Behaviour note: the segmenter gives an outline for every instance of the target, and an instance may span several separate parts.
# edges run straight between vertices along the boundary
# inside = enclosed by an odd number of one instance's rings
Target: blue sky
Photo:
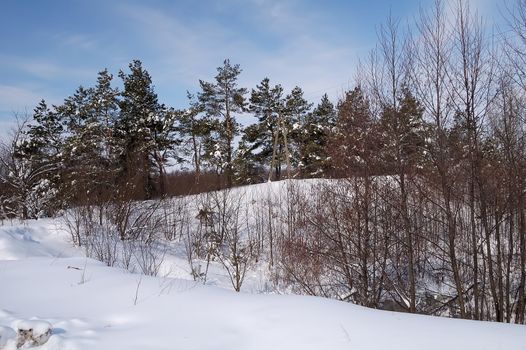
[[[41,97],[52,103],[59,103],[80,85],[89,86],[94,84],[98,71],[106,67],[115,75],[133,59],[140,59],[152,76],[160,101],[174,107],[186,107],[186,90],[197,91],[199,79],[212,80],[218,67],[226,57],[242,66],[241,84],[250,88],[267,76],[275,83],[282,83],[288,90],[297,84],[304,89],[306,97],[315,101],[326,91],[334,99],[352,84],[353,73],[359,58],[364,57],[376,43],[376,30],[390,12],[403,22],[412,20],[418,13],[420,6],[430,6],[434,0],[364,0],[332,1],[268,0],[179,1],[157,0],[145,1],[75,0],[35,1],[23,0],[2,0],[0,8],[0,129],[4,134],[8,124],[13,122],[13,112],[31,111]],[[504,0],[472,0],[473,5],[486,17],[499,17],[497,4]]]

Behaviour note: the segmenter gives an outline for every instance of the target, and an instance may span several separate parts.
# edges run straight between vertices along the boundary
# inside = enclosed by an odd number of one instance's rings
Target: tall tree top
[[[146,117],[151,113],[156,111],[159,107],[157,95],[154,91],[154,89],[151,78],[148,72],[142,67],[142,63],[138,60],[134,60],[129,65],[130,73],[128,74],[121,70],[119,73],[119,77],[123,80],[124,88],[122,94],[123,98],[121,102],[121,110],[125,113],[129,113]]]
[[[294,121],[300,124],[304,124],[304,119],[306,115],[311,109],[313,104],[308,102],[304,97],[303,91],[300,87],[296,86],[286,98],[286,103],[285,107],[288,115],[290,115]]]
[[[266,122],[274,117],[282,107],[283,101],[282,102],[283,88],[279,83],[273,87],[270,86],[269,78],[264,78],[259,85],[256,86],[256,89],[252,89],[250,99],[249,109],[260,122]]]
[[[215,83],[206,82],[200,79],[201,92],[198,94],[198,98],[203,107],[204,111],[210,116],[215,117],[231,118],[230,112],[238,113],[244,111],[246,102],[244,96],[247,92],[247,88],[238,88],[237,83],[238,77],[242,71],[239,64],[232,65],[229,59],[226,59],[221,67],[217,68],[218,73],[215,77]]]

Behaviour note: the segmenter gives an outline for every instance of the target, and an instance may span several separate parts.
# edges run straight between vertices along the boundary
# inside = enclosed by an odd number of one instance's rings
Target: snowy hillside
[[[71,247],[64,232],[56,229],[58,221],[40,220],[17,224],[5,223],[0,229],[0,348],[15,349],[15,331],[29,321],[45,321],[51,324],[51,337],[40,349],[405,349],[526,349],[526,328],[521,326],[421,316],[373,310],[346,303],[313,297],[268,295],[239,293],[187,280],[144,276],[127,272],[84,257],[82,251]],[[32,322],[37,326],[47,325],[41,322]]]

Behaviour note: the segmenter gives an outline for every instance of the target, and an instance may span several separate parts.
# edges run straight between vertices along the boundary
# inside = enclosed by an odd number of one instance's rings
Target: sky
[[[160,102],[176,108],[186,108],[186,91],[197,92],[200,79],[211,81],[225,58],[241,65],[243,71],[239,79],[240,85],[251,88],[268,76],[273,84],[280,83],[288,90],[297,85],[303,88],[306,97],[315,103],[325,91],[334,100],[352,85],[353,74],[359,59],[364,57],[375,46],[377,30],[390,13],[402,23],[411,23],[421,9],[430,6],[434,0],[342,0],[338,1],[264,0],[152,0],[148,1],[100,0],[0,0],[0,138],[14,122],[14,115],[30,113],[41,98],[52,104],[58,104],[78,87],[94,85],[98,72],[106,67],[116,77],[120,69],[126,70],[129,62],[139,58],[152,77]],[[470,0],[481,15],[492,21],[500,16],[499,10],[502,0]]]

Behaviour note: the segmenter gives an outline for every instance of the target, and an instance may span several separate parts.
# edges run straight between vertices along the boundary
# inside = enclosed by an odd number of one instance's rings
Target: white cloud
[[[0,85],[0,111],[8,111],[14,113],[18,113],[24,111],[28,109],[31,110],[38,102],[43,97],[40,93],[29,88],[22,87],[18,86],[6,85]]]
[[[19,86],[0,84],[0,137],[4,137],[10,129],[16,125],[16,119],[18,118],[23,119],[30,118],[36,105],[45,96],[43,91],[40,91],[38,88],[32,87]],[[45,98],[49,105],[57,102],[61,99],[49,95],[49,92]]]
[[[176,14],[144,6],[127,5],[121,12],[131,19],[159,59],[158,63],[153,65],[152,71],[155,81],[164,84],[170,81],[181,81],[198,89],[198,79],[212,80],[216,69],[224,58],[230,58],[235,63],[240,63],[244,71],[240,79],[244,86],[254,87],[262,78],[269,76],[274,83],[281,83],[289,89],[296,85],[302,86],[308,98],[317,100],[325,91],[334,96],[349,85],[359,53],[366,52],[363,48],[353,46],[351,40],[339,41],[327,35],[327,31],[321,29],[323,23],[316,14],[302,12],[290,2],[262,0],[254,0],[243,7],[243,16],[265,35],[276,41],[270,49],[260,42],[256,42],[248,35],[233,30],[211,20],[202,18],[198,21],[193,21],[180,17]]]
[[[0,140],[5,140],[9,137],[11,130],[17,125],[16,117],[23,119],[31,115],[33,108],[41,98],[41,95],[31,89],[17,86],[4,85],[0,85]]]
[[[14,55],[4,55],[0,54],[0,64],[4,67],[11,71],[15,70],[27,74],[31,78],[36,78],[49,80],[53,80],[65,78],[72,78],[79,81],[82,81],[86,79],[92,79],[97,70],[93,69],[75,66],[73,62],[69,63],[60,62],[41,58],[34,56],[30,57]]]
[[[54,39],[64,46],[69,46],[74,48],[88,51],[97,49],[98,45],[97,41],[91,37],[87,35],[79,34],[75,34],[63,33],[54,36]]]
[[[11,63],[12,66],[36,77],[47,79],[53,79],[65,77],[79,79],[92,78],[95,70],[91,69],[77,68],[69,67],[63,64],[60,64],[37,59],[30,59],[21,58],[17,59],[13,59]]]
[[[130,6],[124,8],[124,13],[132,19],[140,28],[140,33],[148,46],[154,50],[165,73],[155,79],[174,79],[183,80],[189,84],[197,84],[197,77],[208,76],[210,64],[214,57],[227,57],[234,45],[241,50],[247,50],[250,44],[233,39],[234,33],[230,33],[224,28],[208,22],[201,21],[190,24],[174,16],[170,16],[160,10],[142,6]],[[204,72],[208,73],[203,76]]]

